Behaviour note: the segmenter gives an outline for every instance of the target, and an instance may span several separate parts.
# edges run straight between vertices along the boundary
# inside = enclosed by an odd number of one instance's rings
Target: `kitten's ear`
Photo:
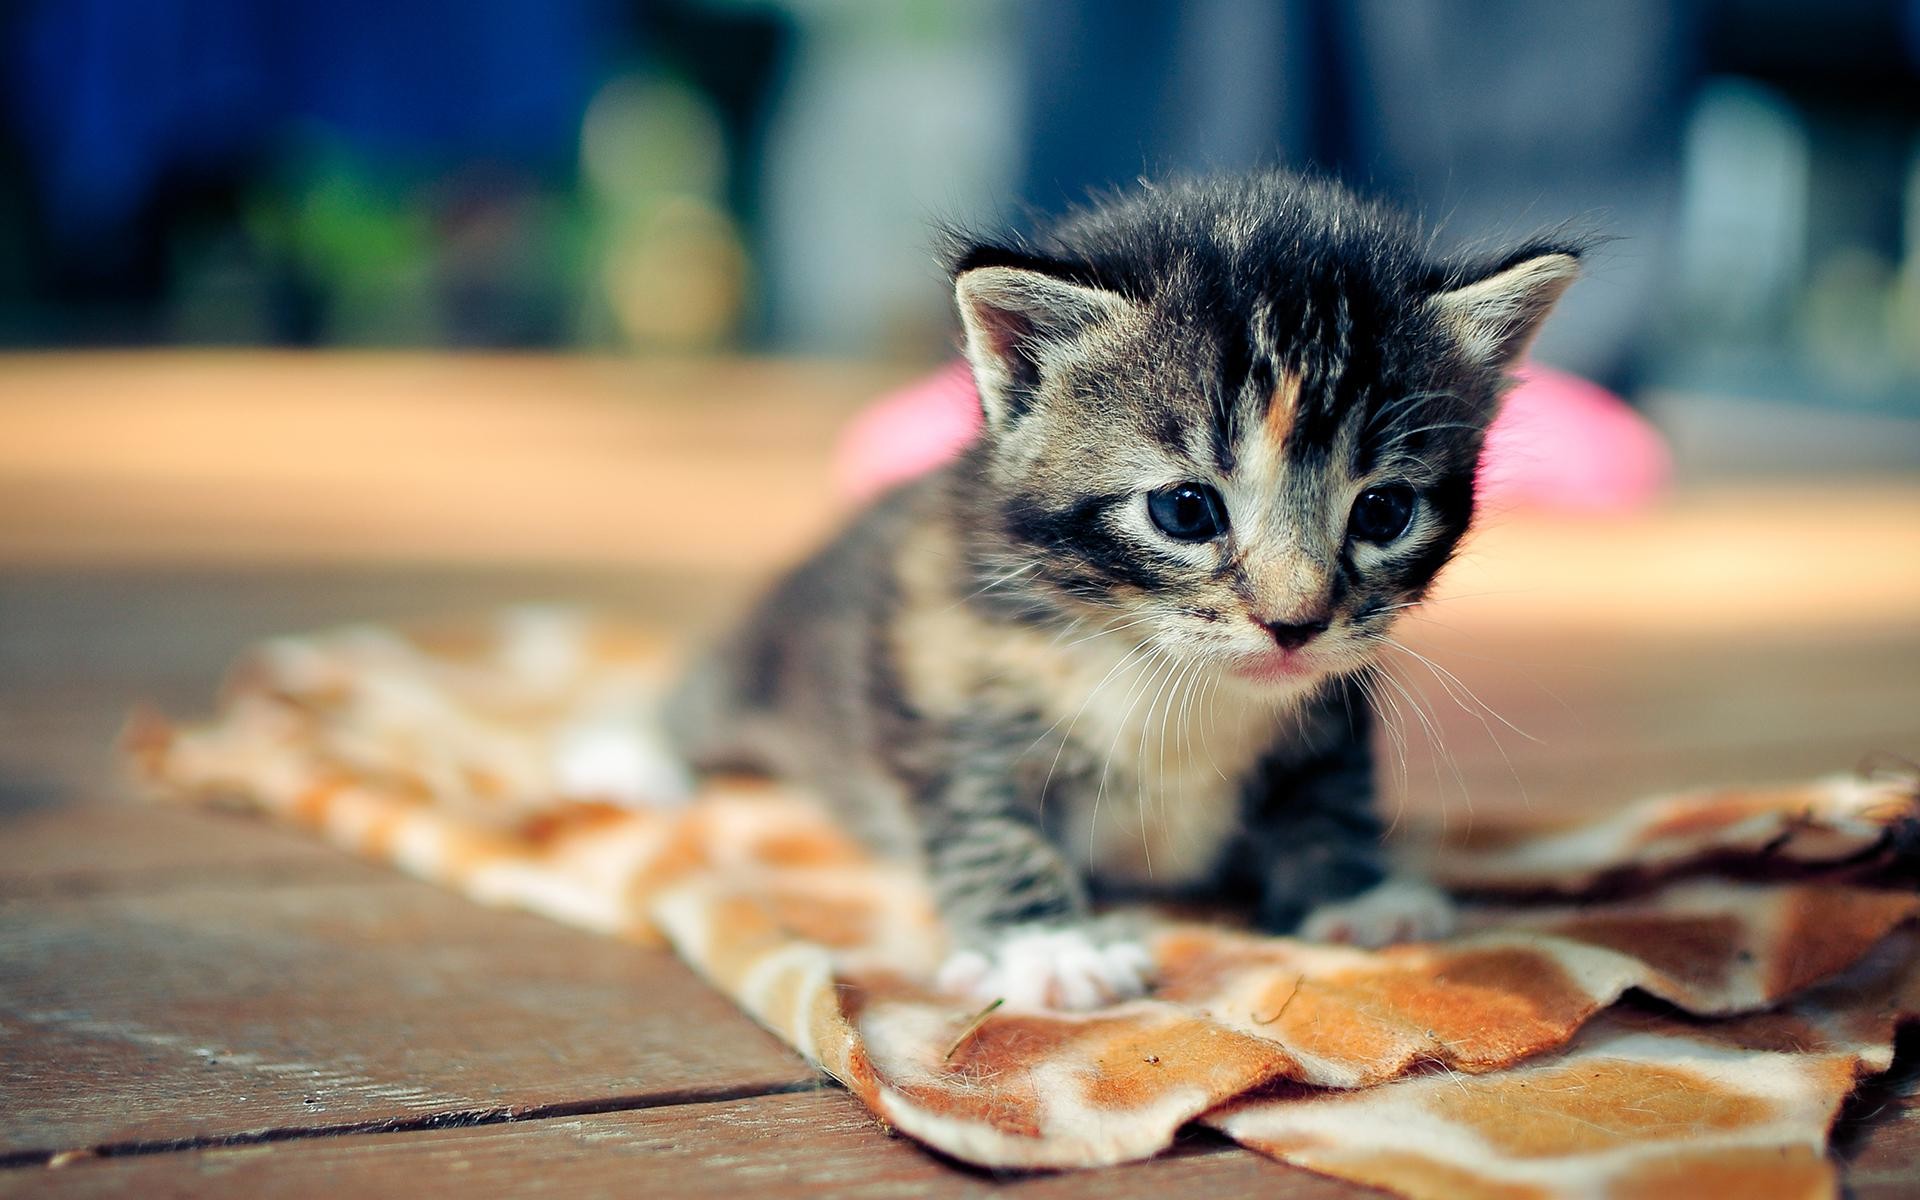
[[[1434,295],[1428,303],[1471,359],[1505,370],[1515,365],[1532,343],[1549,311],[1580,271],[1577,255],[1556,249],[1519,259],[1477,280]]]
[[[991,265],[962,270],[955,280],[956,300],[966,331],[966,347],[988,427],[996,432],[1027,411],[1050,356],[1092,327],[1132,312],[1133,304],[1116,292],[1071,282],[1035,269]]]

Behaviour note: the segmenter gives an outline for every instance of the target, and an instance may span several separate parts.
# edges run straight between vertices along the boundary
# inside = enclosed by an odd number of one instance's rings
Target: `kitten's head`
[[[1397,612],[1422,597],[1470,524],[1479,451],[1511,369],[1578,268],[1579,245],[1543,239],[1483,261],[1437,259],[1411,224],[1332,185],[1278,174],[1150,187],[1079,213],[1033,242],[972,242],[954,260],[956,293],[987,424],[974,458],[980,548],[1018,571],[994,593],[1048,619],[1085,617],[1269,694],[1284,695],[1368,663]]]

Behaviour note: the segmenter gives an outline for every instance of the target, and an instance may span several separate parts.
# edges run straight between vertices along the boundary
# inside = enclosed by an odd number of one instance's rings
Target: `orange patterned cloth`
[[[1836,778],[1776,789],[1706,791],[1642,801],[1589,825],[1538,836],[1488,835],[1432,855],[1437,876],[1479,897],[1457,937],[1374,952],[1262,936],[1224,925],[1159,919],[1148,942],[1158,967],[1152,995],[1099,1012],[979,1011],[931,988],[944,937],[919,878],[873,859],[802,796],[757,780],[711,780],[689,804],[615,805],[582,791],[579,758],[625,753],[612,731],[641,729],[664,657],[633,635],[549,613],[520,613],[463,633],[413,637],[367,627],[268,643],[234,675],[216,720],[188,728],[137,717],[127,736],[133,763],[151,787],[180,798],[237,803],[312,829],[333,842],[493,904],[520,906],[605,933],[666,942],[752,1016],[853,1091],[890,1125],[960,1159],[996,1167],[1083,1167],[1153,1156],[1193,1121],[1284,1161],[1413,1197],[1829,1196],[1839,1183],[1825,1140],[1840,1106],[1863,1078],[1889,1067],[1896,1026],[1920,1013],[1919,894],[1888,883],[1920,814],[1920,787],[1912,777]]]

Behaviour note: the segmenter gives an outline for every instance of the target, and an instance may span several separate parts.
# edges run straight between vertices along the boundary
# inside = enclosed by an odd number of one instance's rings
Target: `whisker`
[[[956,607],[995,588],[1006,584],[1029,572],[1037,569],[1041,565],[1037,559],[1017,566],[990,580],[972,592],[953,602],[948,608]]]
[[[1158,618],[1158,613],[1148,613],[1116,625],[1110,622],[1086,636],[1066,644],[1060,649],[1068,650],[1110,633],[1115,633],[1150,622]]]
[[[1094,698],[1119,671],[1143,652],[1151,653],[1150,644],[1143,642],[1126,653],[1090,691],[1074,714],[1064,733],[1039,794],[1039,803],[1042,811],[1051,782],[1080,717]],[[1057,718],[1053,725],[1036,738],[1015,760],[1022,759],[1059,727],[1061,721]]]
[[[1466,805],[1468,816],[1468,831],[1472,829],[1474,813],[1473,796],[1446,735],[1445,726],[1425,689],[1415,677],[1402,677],[1402,682],[1414,691],[1431,719],[1434,732],[1434,746],[1437,751],[1436,759],[1443,757]]]
[[[1385,694],[1372,676],[1374,668],[1370,666],[1353,676],[1381,720],[1382,728],[1387,732],[1390,745],[1396,752],[1401,796],[1401,807],[1404,807],[1405,793],[1410,784],[1406,750],[1404,719],[1392,697]],[[1383,701],[1392,705],[1393,710],[1390,718]]]
[[[1151,850],[1146,828],[1146,811],[1149,800],[1149,791],[1146,786],[1146,727],[1152,723],[1152,714],[1180,666],[1179,660],[1169,653],[1166,660],[1165,671],[1156,673],[1149,695],[1148,704],[1137,739],[1135,772],[1136,782],[1136,806],[1146,872],[1152,878]]]
[[[1143,681],[1138,678],[1127,694],[1127,707],[1117,725],[1101,767],[1100,780],[1089,824],[1089,858],[1093,855],[1098,835],[1097,822],[1109,778],[1113,756],[1121,739],[1125,734],[1133,712],[1138,705],[1143,685],[1157,677],[1159,666],[1163,658],[1163,652],[1156,646],[1151,661],[1155,664]]]
[[[1210,727],[1214,715],[1213,702],[1217,695],[1220,676],[1217,672],[1209,676],[1207,692],[1201,704],[1201,727],[1199,733],[1199,741],[1210,765],[1218,777],[1224,781],[1227,779],[1211,750]]]
[[[1579,711],[1567,702],[1558,692],[1544,684],[1534,672],[1538,664],[1505,657],[1473,653],[1449,647],[1447,652],[1456,657],[1510,669],[1519,673],[1529,686],[1539,691],[1584,729],[1585,722]],[[1469,631],[1436,619],[1429,614],[1408,614],[1413,619],[1462,637],[1472,636]]]
[[[1502,759],[1521,794],[1523,804],[1530,809],[1531,801],[1524,782],[1500,739],[1481,712],[1492,716],[1517,734],[1537,744],[1544,744],[1542,740],[1520,729],[1486,704],[1456,675],[1419,652],[1382,634],[1380,639],[1389,646],[1409,655],[1427,667],[1456,706],[1478,721]],[[1480,711],[1469,707],[1456,692],[1457,687]]]
[[[1194,761],[1193,711],[1194,703],[1203,685],[1209,677],[1206,663],[1201,660],[1195,660],[1194,668],[1189,679],[1183,680],[1184,692],[1178,726],[1181,762],[1190,766]],[[1163,834],[1169,838],[1167,818],[1167,807],[1163,798],[1160,812]]]
[[[1442,828],[1446,828],[1446,812],[1444,789],[1440,775],[1440,765],[1443,754],[1467,805],[1470,821],[1472,812],[1472,797],[1456,761],[1447,748],[1436,722],[1410,688],[1418,689],[1412,680],[1403,680],[1391,671],[1385,662],[1380,662],[1378,678],[1393,688],[1407,703],[1415,719],[1419,721],[1426,735],[1433,768],[1436,790],[1441,801]]]
[[[1544,744],[1541,739],[1518,727],[1484,702],[1455,674],[1418,651],[1384,634],[1375,635],[1388,645],[1410,655],[1429,668],[1454,700],[1465,711],[1478,716],[1455,696],[1453,689],[1457,687],[1477,707],[1517,734],[1537,744]]]
[[[1148,877],[1152,879],[1151,845],[1147,830],[1147,810],[1164,790],[1167,721],[1172,709],[1178,682],[1188,673],[1189,665],[1170,658],[1171,666],[1147,710],[1146,723],[1151,723],[1152,713],[1162,699],[1166,700],[1159,728],[1157,755],[1158,760],[1153,789],[1146,788],[1145,752],[1146,740],[1143,727],[1137,771],[1137,801],[1143,856]]]
[[[1170,845],[1171,836],[1167,816],[1168,810],[1166,786],[1166,759],[1169,719],[1178,700],[1183,712],[1182,722],[1184,722],[1185,701],[1191,694],[1191,683],[1203,668],[1201,661],[1196,659],[1184,664],[1177,679],[1173,682],[1166,707],[1163,711],[1159,737],[1159,762],[1156,793],[1153,798],[1163,837]],[[1174,731],[1176,737],[1183,735],[1184,729],[1176,724]],[[1183,754],[1179,760],[1183,765],[1186,760]]]
[[[1386,439],[1379,443],[1380,450],[1390,450],[1424,433],[1454,430],[1477,432],[1481,430],[1482,426],[1469,422],[1439,422],[1404,430],[1394,430],[1391,438]]]
[[[1445,399],[1459,402],[1460,398],[1456,392],[1442,389],[1410,393],[1394,398],[1374,411],[1360,429],[1360,435],[1364,437],[1372,433],[1376,428],[1392,419],[1398,414],[1405,413],[1424,403]]]

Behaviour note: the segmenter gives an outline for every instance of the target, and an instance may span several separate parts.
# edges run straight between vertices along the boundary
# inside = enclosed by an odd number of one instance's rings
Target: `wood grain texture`
[[[1060,1174],[995,1175],[957,1167],[882,1129],[857,1101],[836,1089],[810,1093],[458,1129],[290,1141],[132,1158],[82,1160],[56,1170],[0,1173],[0,1195],[95,1196],[303,1197],[320,1195],[438,1194],[457,1186],[461,1195],[673,1197],[828,1196],[850,1200],[949,1200],[993,1196],[1038,1200],[1099,1196],[1106,1200],[1160,1200],[1170,1194],[1228,1200],[1283,1197],[1289,1200],[1360,1200],[1380,1193],[1301,1172],[1202,1136],[1163,1158],[1111,1169]]]
[[[1859,1200],[1900,1200],[1920,1194],[1920,1111],[1913,1096],[1888,1098],[1858,1117],[1865,1127],[1854,1135],[1861,1144],[1848,1157],[1846,1176],[1850,1195]]]
[[[1424,722],[1401,694],[1388,722],[1406,730],[1406,767],[1390,741],[1381,751],[1388,792],[1405,796],[1409,815],[1559,820],[1658,792],[1706,785],[1797,778],[1850,770],[1872,751],[1920,758],[1920,624],[1870,633],[1841,630],[1819,636],[1664,637],[1616,633],[1602,639],[1526,637],[1440,611],[1395,635],[1435,666],[1395,653],[1393,671],[1425,711]]]
[[[247,817],[136,803],[68,803],[10,813],[0,807],[0,901],[148,892],[211,884],[268,886],[285,883],[388,883],[393,873],[348,857],[309,837]]]
[[[393,1121],[573,1102],[747,1093],[807,1084],[814,1072],[668,955],[582,934],[524,914],[483,910],[436,889],[398,879],[264,885],[210,867],[204,879],[159,890],[0,901],[0,1154]]]

